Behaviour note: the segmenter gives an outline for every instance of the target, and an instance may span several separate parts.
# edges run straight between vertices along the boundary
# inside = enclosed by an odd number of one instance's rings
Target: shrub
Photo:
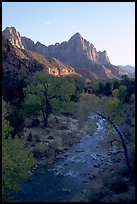
[[[100,201],[104,202],[135,202],[135,199],[133,195],[131,195],[124,193],[120,193],[122,194],[114,194],[110,197],[104,197],[106,198]]]
[[[117,194],[125,192],[128,190],[128,186],[126,181],[125,181],[123,177],[118,176],[114,176],[114,179],[113,177],[110,183],[110,190],[111,190]]]
[[[51,147],[54,151],[58,149],[60,147],[62,147],[62,139],[59,137],[58,137],[52,142],[51,143]]]
[[[41,143],[37,143],[33,151],[33,156],[38,159],[42,158],[43,157],[47,154],[48,150],[48,145]]]
[[[92,202],[96,202],[100,200],[102,198],[107,194],[107,188],[104,187],[101,179],[97,179],[93,181],[92,184],[91,189],[90,187],[89,197],[89,201]]]

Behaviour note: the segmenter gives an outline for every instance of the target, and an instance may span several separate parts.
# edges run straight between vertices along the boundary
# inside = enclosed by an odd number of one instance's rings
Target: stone
[[[66,157],[62,155],[59,156],[56,156],[56,159],[64,159]]]
[[[64,150],[66,151],[70,148],[67,147],[65,147]]]
[[[77,150],[74,152],[85,152],[85,150]]]
[[[65,175],[61,172],[59,173],[58,174],[58,175],[63,176]]]
[[[67,192],[71,192],[71,189],[62,188],[61,191]]]
[[[64,156],[66,157],[70,155],[70,153],[65,153]]]
[[[54,136],[48,136],[47,139],[49,140],[53,140],[54,138]]]
[[[92,175],[88,177],[90,178],[88,179],[92,180],[97,177],[94,175]]]
[[[96,168],[99,168],[99,165],[98,164],[94,164],[95,169]]]
[[[87,183],[87,181],[85,180],[81,181],[84,183]]]

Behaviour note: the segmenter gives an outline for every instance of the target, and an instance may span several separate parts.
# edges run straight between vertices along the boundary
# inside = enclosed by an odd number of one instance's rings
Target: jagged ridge
[[[106,51],[101,52],[97,52],[97,51],[93,44],[84,39],[80,34],[81,33],[77,33],[71,37],[69,41],[62,42],[60,45],[60,43],[56,43],[55,45],[46,46],[42,44],[39,42],[35,43],[30,39],[26,37],[21,37],[18,31],[15,32],[16,28],[10,27],[12,28],[7,28],[3,31],[3,35],[10,40],[10,41],[13,45],[18,47],[22,49],[26,49],[35,52],[39,53],[46,57],[52,57],[56,58],[69,66],[74,67],[77,72],[83,74],[84,70],[88,69],[89,77],[87,75],[87,78],[93,78],[104,79],[104,80],[109,78],[110,79],[114,78],[121,79],[121,75],[125,74],[129,74],[128,73],[117,66],[115,66],[111,64]],[[15,38],[14,40],[12,39],[15,34]],[[5,33],[9,33],[8,32],[10,33],[5,35]],[[9,34],[12,33],[11,35]]]

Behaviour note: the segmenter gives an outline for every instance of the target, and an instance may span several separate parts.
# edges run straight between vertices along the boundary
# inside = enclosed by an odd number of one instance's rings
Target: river
[[[84,190],[89,179],[91,173],[99,168],[102,169],[106,166],[112,165],[111,155],[108,154],[108,150],[111,151],[115,149],[111,147],[109,149],[103,148],[99,145],[99,141],[105,140],[105,130],[106,126],[104,125],[105,121],[99,116],[90,116],[90,119],[97,118],[97,128],[96,132],[92,135],[85,135],[81,138],[79,142],[74,144],[70,147],[68,156],[64,158],[57,160],[50,164],[44,165],[39,166],[32,174],[29,178],[22,182],[20,191],[16,194],[15,199],[16,202],[70,202],[73,197],[77,194]]]

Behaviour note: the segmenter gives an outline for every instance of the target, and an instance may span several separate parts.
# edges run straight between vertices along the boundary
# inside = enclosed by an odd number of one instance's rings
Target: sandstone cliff
[[[12,28],[6,28],[3,32],[4,38],[9,39],[12,44],[13,45],[19,48],[26,49],[40,54],[44,56],[45,57],[53,57],[66,64],[67,67],[72,67],[70,68],[64,69],[53,70],[48,68],[50,74],[51,73],[57,75],[75,73],[75,69],[79,74],[82,74],[82,76],[87,76],[86,78],[106,79],[110,79],[115,78],[121,79],[121,75],[125,74],[129,74],[128,73],[118,67],[111,64],[106,51],[105,49],[102,53],[101,51],[97,51],[93,44],[84,39],[78,32],[72,36],[69,40],[61,43],[57,43],[54,45],[47,46],[39,42],[35,43],[30,39],[26,37],[21,37],[19,33],[15,28],[11,27]],[[74,69],[71,68],[73,67]]]

